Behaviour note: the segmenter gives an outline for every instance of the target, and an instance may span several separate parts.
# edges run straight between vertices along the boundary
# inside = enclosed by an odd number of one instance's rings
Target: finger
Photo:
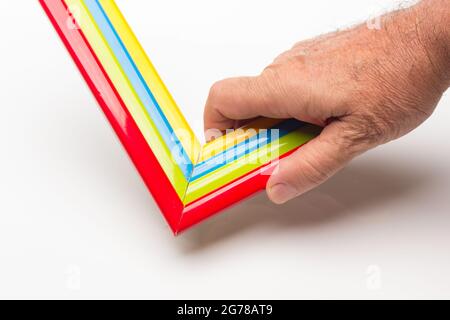
[[[211,89],[206,105],[204,114],[205,130],[212,129],[216,129],[223,130],[235,127],[236,121],[255,118],[260,116],[274,118],[292,118],[283,104],[286,100],[279,85],[272,81],[265,74],[257,77],[248,77],[234,78],[221,81],[215,84]]]
[[[346,131],[342,124],[338,121],[331,124],[324,129],[320,136],[316,138],[302,147],[289,157],[281,161],[276,171],[270,178],[267,185],[267,192],[269,197],[274,203],[281,204],[286,202],[316,187],[328,179],[342,168],[353,158],[360,153],[359,148],[353,147],[346,137],[341,133]]]

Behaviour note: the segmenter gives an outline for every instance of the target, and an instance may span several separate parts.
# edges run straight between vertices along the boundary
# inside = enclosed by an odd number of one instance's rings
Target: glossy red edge
[[[233,205],[265,189],[270,175],[276,167],[281,159],[287,157],[300,148],[301,146],[281,156],[276,160],[268,163],[216,190],[208,194],[201,198],[190,203],[185,206],[176,234],[178,234],[216,213]]]
[[[39,0],[43,8],[73,59],[113,128],[140,174],[174,233],[178,232],[177,228],[182,215],[183,205],[151,149],[131,116],[122,100],[81,30],[77,28],[69,28],[67,23],[71,18],[68,12],[66,4],[61,0]]]

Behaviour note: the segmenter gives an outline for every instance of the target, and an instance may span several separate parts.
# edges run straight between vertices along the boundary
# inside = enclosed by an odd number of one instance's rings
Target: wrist
[[[413,8],[415,19],[416,31],[418,39],[429,57],[430,63],[443,87],[444,92],[450,85],[450,0],[423,0]]]

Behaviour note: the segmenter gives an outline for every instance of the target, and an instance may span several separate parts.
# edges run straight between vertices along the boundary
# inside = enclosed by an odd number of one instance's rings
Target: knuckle
[[[270,81],[277,80],[275,79],[279,79],[280,75],[280,68],[281,68],[283,64],[280,62],[274,62],[265,68],[260,76]],[[285,57],[285,55],[283,55],[279,57]]]
[[[225,84],[225,80],[220,80],[222,81],[218,81],[213,84],[210,89],[208,99],[210,103],[213,103],[219,100],[223,97],[225,90],[224,91]]]
[[[288,76],[289,75],[284,68],[284,64],[272,64],[266,68],[261,76],[259,77],[261,85],[267,93],[272,93],[278,96],[288,96],[287,88],[286,88]]]

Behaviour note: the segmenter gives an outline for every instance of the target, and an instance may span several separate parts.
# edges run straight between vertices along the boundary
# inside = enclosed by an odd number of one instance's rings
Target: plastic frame
[[[264,189],[269,176],[281,158],[287,156],[320,133],[320,128],[294,120],[258,119],[241,129],[221,137],[202,147],[113,0],[39,0],[112,126],[131,158],[174,233],[179,233],[214,214]]]

